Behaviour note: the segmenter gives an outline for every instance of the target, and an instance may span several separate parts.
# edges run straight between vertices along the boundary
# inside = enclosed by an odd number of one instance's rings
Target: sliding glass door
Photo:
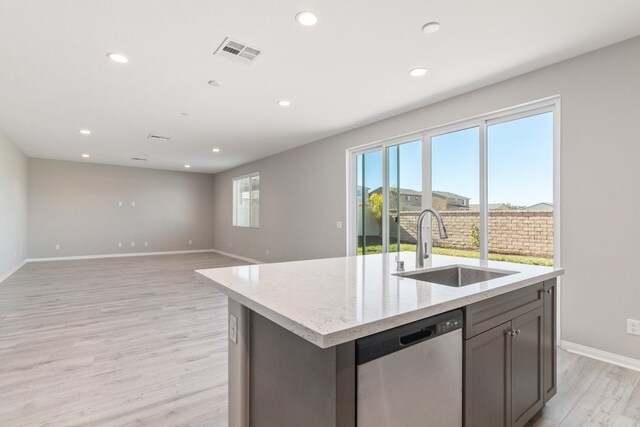
[[[433,136],[430,139],[431,203],[430,207],[440,212],[446,225],[448,233],[448,239],[440,239],[438,233],[431,233],[433,253],[478,258],[480,254],[480,223],[479,219],[480,193],[480,128],[476,126]]]
[[[417,218],[422,209],[430,207],[441,213],[449,234],[448,239],[440,239],[431,224],[425,224],[424,237],[433,253],[438,254],[553,266],[557,239],[557,161],[553,154],[559,151],[555,139],[559,133],[555,113],[557,105],[552,101],[542,106],[492,114],[428,131],[424,134],[379,144],[365,151],[354,153],[356,176],[354,183],[356,214],[356,237],[351,240],[349,252],[363,254],[415,250],[417,235]]]
[[[417,140],[387,147],[387,189],[386,193],[387,207],[386,218],[388,218],[388,252],[405,251],[415,251],[417,232],[417,218],[422,209],[423,200],[422,183],[422,140]]]
[[[553,143],[554,128],[552,111],[520,118],[490,123],[487,127],[487,158],[488,236],[488,249],[490,258],[500,258],[533,264],[552,265],[554,253]]]
[[[429,156],[425,156],[425,163],[429,165],[430,175],[431,206],[441,213],[449,235],[448,239],[440,240],[437,235],[430,235],[433,253],[447,255],[543,265],[553,265],[554,248],[554,115],[552,107],[509,115],[476,120],[477,126],[462,125],[450,128],[444,133],[433,132],[426,139]]]
[[[356,173],[355,186],[356,237],[355,242],[358,254],[366,254],[405,250],[415,250],[417,217],[422,208],[422,140],[418,139],[394,144],[388,144],[355,154]]]
[[[383,149],[377,149],[364,152],[356,155],[356,212],[357,254],[381,253],[382,249],[382,233],[383,199],[384,195],[383,188]]]

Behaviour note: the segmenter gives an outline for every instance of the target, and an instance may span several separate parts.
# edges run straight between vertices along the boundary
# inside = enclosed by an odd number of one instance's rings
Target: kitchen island
[[[499,425],[523,425],[552,396],[555,388],[555,278],[563,273],[563,269],[432,255],[420,271],[444,271],[453,266],[501,273],[492,278],[461,286],[445,285],[412,278],[416,254],[404,252],[399,254],[382,254],[198,270],[200,275],[229,298],[229,426],[261,425],[354,426],[358,421],[358,397],[356,345],[359,339],[459,309],[464,311],[464,386],[460,384],[465,400],[463,411],[466,425],[481,425],[484,420],[504,420]],[[538,366],[538,373],[522,372],[514,376],[522,380],[513,387],[508,383],[519,360],[511,360],[514,354],[532,355],[531,348],[537,349],[536,360],[525,360],[522,367]],[[501,345],[505,360],[500,364],[486,362],[486,354],[501,355]],[[529,346],[520,348],[512,344],[521,331]],[[407,272],[397,272],[396,256],[403,261]],[[496,393],[485,393],[474,400],[476,389],[489,390],[493,387]],[[487,369],[503,369],[486,379]],[[488,384],[489,378],[496,378],[495,384]],[[540,384],[532,384],[534,374]],[[532,390],[538,395],[533,403]]]

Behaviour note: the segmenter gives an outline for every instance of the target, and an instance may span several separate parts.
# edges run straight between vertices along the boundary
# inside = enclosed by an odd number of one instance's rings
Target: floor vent
[[[233,62],[237,62],[250,65],[262,54],[261,50],[247,45],[247,44],[233,40],[229,37],[227,37],[214,53],[214,55],[223,57]]]
[[[170,137],[163,136],[151,134],[149,134],[147,138],[152,140],[155,141],[169,141],[170,139]]]

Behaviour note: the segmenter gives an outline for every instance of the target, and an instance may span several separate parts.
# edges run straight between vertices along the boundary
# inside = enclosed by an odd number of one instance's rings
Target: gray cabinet
[[[511,344],[510,339],[511,323],[510,321],[464,341],[464,417],[465,425],[469,427],[473,426],[484,427],[488,426],[503,427],[510,425],[511,387],[510,375],[511,371]]]
[[[544,329],[543,336],[543,358],[544,378],[543,382],[544,390],[544,401],[545,403],[556,394],[557,386],[557,331],[556,327],[557,323],[557,293],[556,278],[544,282],[544,320],[543,325]]]
[[[513,320],[512,325],[513,334],[511,338],[511,398],[512,426],[522,426],[543,407],[543,308],[541,307]]]
[[[466,307],[467,325],[471,324],[464,345],[464,416],[465,426],[523,426],[543,407],[548,390],[555,389],[555,373],[548,374],[547,369],[555,366],[555,345],[547,346],[556,339],[547,337],[548,321],[555,323],[555,317],[547,319],[548,310],[544,304],[548,296],[552,296],[554,291],[547,293],[542,283],[518,291],[489,299]],[[499,319],[503,322],[495,326],[495,319]]]

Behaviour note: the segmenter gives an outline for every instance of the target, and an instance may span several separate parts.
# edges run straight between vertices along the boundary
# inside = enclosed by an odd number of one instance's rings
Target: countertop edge
[[[325,335],[311,329],[256,302],[215,281],[201,273],[198,269],[194,271],[207,282],[211,284],[222,293],[228,297],[284,328],[306,340],[322,348],[328,348],[334,346],[325,344]]]
[[[564,275],[564,269],[560,268],[545,273],[521,279],[515,282],[471,295],[463,296],[457,299],[384,318],[362,325],[347,328],[325,334],[315,331],[256,302],[213,280],[205,275],[199,270],[194,270],[197,274],[225,295],[302,338],[323,349],[332,347],[405,324],[466,306],[483,300],[517,290],[544,281]]]

